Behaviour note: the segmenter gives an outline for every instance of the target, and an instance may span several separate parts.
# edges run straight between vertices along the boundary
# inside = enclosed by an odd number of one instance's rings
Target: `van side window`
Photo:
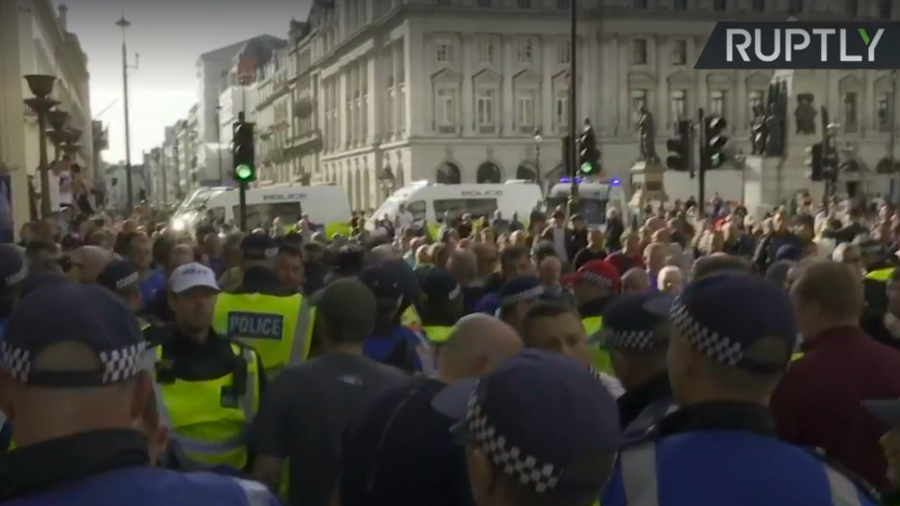
[[[214,222],[217,223],[224,222],[225,218],[225,208],[221,206],[210,209]],[[239,216],[238,214],[234,216]]]
[[[426,219],[426,203],[423,201],[414,201],[416,202],[411,202],[406,205],[406,209],[412,214],[414,223],[423,223]]]
[[[247,226],[249,230],[260,228],[267,230],[271,227],[273,222],[276,217],[280,217],[282,224],[286,226],[296,224],[302,216],[302,211],[300,202],[290,202],[286,203],[247,204]],[[240,219],[240,206],[232,206],[236,224]]]
[[[473,219],[484,217],[490,218],[497,209],[498,205],[496,199],[490,199],[483,198],[479,199],[456,199],[434,200],[434,210],[436,218],[438,222],[443,222],[444,214],[447,211],[451,220],[456,220],[460,218],[465,214],[471,214]]]

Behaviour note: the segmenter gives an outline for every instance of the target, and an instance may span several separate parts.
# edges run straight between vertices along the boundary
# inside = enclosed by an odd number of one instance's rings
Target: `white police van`
[[[248,189],[246,193],[247,225],[249,230],[257,228],[268,229],[276,217],[280,217],[283,225],[294,225],[305,213],[313,224],[325,227],[331,233],[348,230],[351,217],[351,208],[345,192],[340,187],[330,184],[306,186],[287,184]],[[239,190],[233,187],[212,187],[198,189],[180,205],[174,214],[170,223],[171,229],[177,232],[191,230],[207,214],[211,213],[215,221],[238,224],[240,215]]]
[[[577,178],[578,192],[579,197],[576,212],[583,217],[588,225],[605,229],[607,213],[609,209],[614,208],[618,210],[626,225],[630,224],[631,217],[629,212],[627,196],[621,185],[620,179],[614,178],[607,180],[596,180]],[[565,210],[571,193],[572,181],[568,178],[562,178],[558,183],[553,185],[548,193],[547,207],[550,212],[561,205]]]
[[[503,218],[510,219],[515,212],[521,221],[527,220],[532,210],[539,206],[543,198],[540,187],[532,182],[520,180],[512,180],[502,184],[457,184],[449,185],[424,181],[412,183],[397,191],[382,204],[366,222],[365,226],[367,230],[374,231],[378,220],[389,219],[393,221],[402,206],[412,214],[414,222],[418,225],[438,226],[443,223],[445,215],[455,219],[469,213],[475,218],[492,216],[494,212],[499,210]]]

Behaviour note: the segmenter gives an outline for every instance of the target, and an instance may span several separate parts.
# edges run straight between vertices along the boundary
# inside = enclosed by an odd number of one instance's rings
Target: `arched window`
[[[491,162],[485,162],[479,166],[476,175],[476,182],[480,184],[483,183],[502,183],[502,176],[500,168],[495,164]]]
[[[458,166],[450,162],[444,162],[438,169],[436,175],[436,182],[443,184],[461,184],[461,172]]]
[[[516,179],[520,180],[533,181],[537,181],[537,175],[536,171],[532,165],[528,163],[524,163],[519,165],[516,171]]]

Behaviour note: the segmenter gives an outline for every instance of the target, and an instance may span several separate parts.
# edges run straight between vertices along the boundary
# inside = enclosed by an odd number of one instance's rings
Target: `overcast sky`
[[[162,144],[164,128],[185,117],[190,108],[198,99],[198,83],[196,78],[195,63],[200,54],[262,34],[286,38],[290,18],[306,21],[310,0],[55,0],[55,4],[65,3],[69,7],[68,30],[77,35],[88,57],[91,76],[91,105],[94,116],[109,126],[110,147],[103,157],[108,161],[114,162],[125,159],[124,113],[122,95],[121,30],[114,24],[123,13],[132,24],[127,33],[129,65],[134,65],[134,53],[140,53],[138,70],[129,70],[131,144],[132,162],[139,163],[143,152]]]

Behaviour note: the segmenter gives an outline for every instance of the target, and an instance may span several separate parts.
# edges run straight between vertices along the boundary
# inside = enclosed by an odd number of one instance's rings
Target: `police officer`
[[[141,367],[140,358],[144,350],[142,335],[130,309],[104,288],[62,282],[50,290],[38,290],[22,301],[10,320],[0,381],[3,411],[13,414],[19,448],[2,457],[0,468],[0,504],[77,506],[97,504],[130,504],[136,506],[176,506],[196,504],[198,496],[211,503],[246,506],[277,506],[277,501],[263,486],[248,481],[203,473],[179,473],[150,467],[147,439],[132,427],[152,394],[152,379]]]
[[[455,278],[448,271],[441,269],[431,269],[424,273],[420,281],[421,292],[419,301],[420,307],[418,312],[422,318],[423,330],[428,341],[433,344],[438,345],[446,341],[450,335],[453,326],[465,313],[464,304],[460,287]]]
[[[0,343],[2,343],[5,329],[19,295],[21,285],[26,278],[28,272],[24,257],[12,244],[0,244]]]
[[[592,352],[594,368],[599,372],[613,374],[608,353],[600,348],[600,336],[599,332],[603,325],[603,312],[608,304],[614,299],[619,292],[620,286],[620,277],[616,268],[611,264],[602,260],[594,260],[584,264],[576,273],[566,276],[562,283],[573,285],[576,299]]]
[[[433,363],[427,342],[418,334],[400,323],[399,316],[404,297],[402,282],[396,275],[395,270],[386,264],[365,269],[358,279],[375,294],[377,311],[375,327],[363,344],[363,355],[379,362],[395,366],[409,372],[431,372]]]
[[[617,398],[622,429],[627,437],[643,434],[673,409],[672,395],[666,365],[666,353],[668,345],[668,318],[647,311],[644,306],[652,301],[667,297],[659,292],[642,292],[644,293],[623,296],[607,306],[603,316],[602,346],[610,355],[612,369],[627,392]]]
[[[550,298],[545,289],[536,276],[523,275],[513,278],[501,287],[499,294],[499,306],[495,315],[522,334],[522,322],[527,311],[539,300]]]
[[[274,270],[275,261],[278,254],[278,246],[274,239],[266,235],[251,234],[243,239],[241,246],[243,254],[243,283],[234,293],[223,293],[219,295],[215,310],[214,327],[218,333],[237,339],[254,348],[261,357],[268,376],[272,377],[285,366],[301,362],[308,357],[311,342],[315,311],[307,298],[298,293],[292,293],[281,285]]]
[[[601,501],[603,506],[662,506],[679,504],[748,506],[753,505],[872,505],[876,503],[869,487],[835,467],[825,456],[776,439],[773,417],[766,404],[786,369],[798,335],[790,298],[783,291],[759,277],[735,273],[724,273],[693,281],[673,303],[647,304],[648,309],[658,314],[669,313],[671,322],[668,367],[675,402],[680,408],[662,419],[648,434],[623,445],[614,475]]]
[[[149,343],[155,351],[155,391],[161,416],[172,432],[172,441],[179,445],[189,459],[199,465],[212,466],[226,465],[236,470],[245,469],[249,460],[246,446],[245,435],[257,411],[266,376],[261,359],[250,347],[220,335],[212,328],[213,312],[219,290],[212,269],[197,263],[190,263],[175,269],[169,281],[170,302],[175,318],[174,326],[161,341]]]
[[[139,274],[130,262],[122,260],[115,260],[108,263],[97,276],[97,283],[108,289],[121,298],[126,305],[136,314],[141,330],[146,334],[151,327],[163,325],[158,320],[143,309],[145,305],[142,299]]]

